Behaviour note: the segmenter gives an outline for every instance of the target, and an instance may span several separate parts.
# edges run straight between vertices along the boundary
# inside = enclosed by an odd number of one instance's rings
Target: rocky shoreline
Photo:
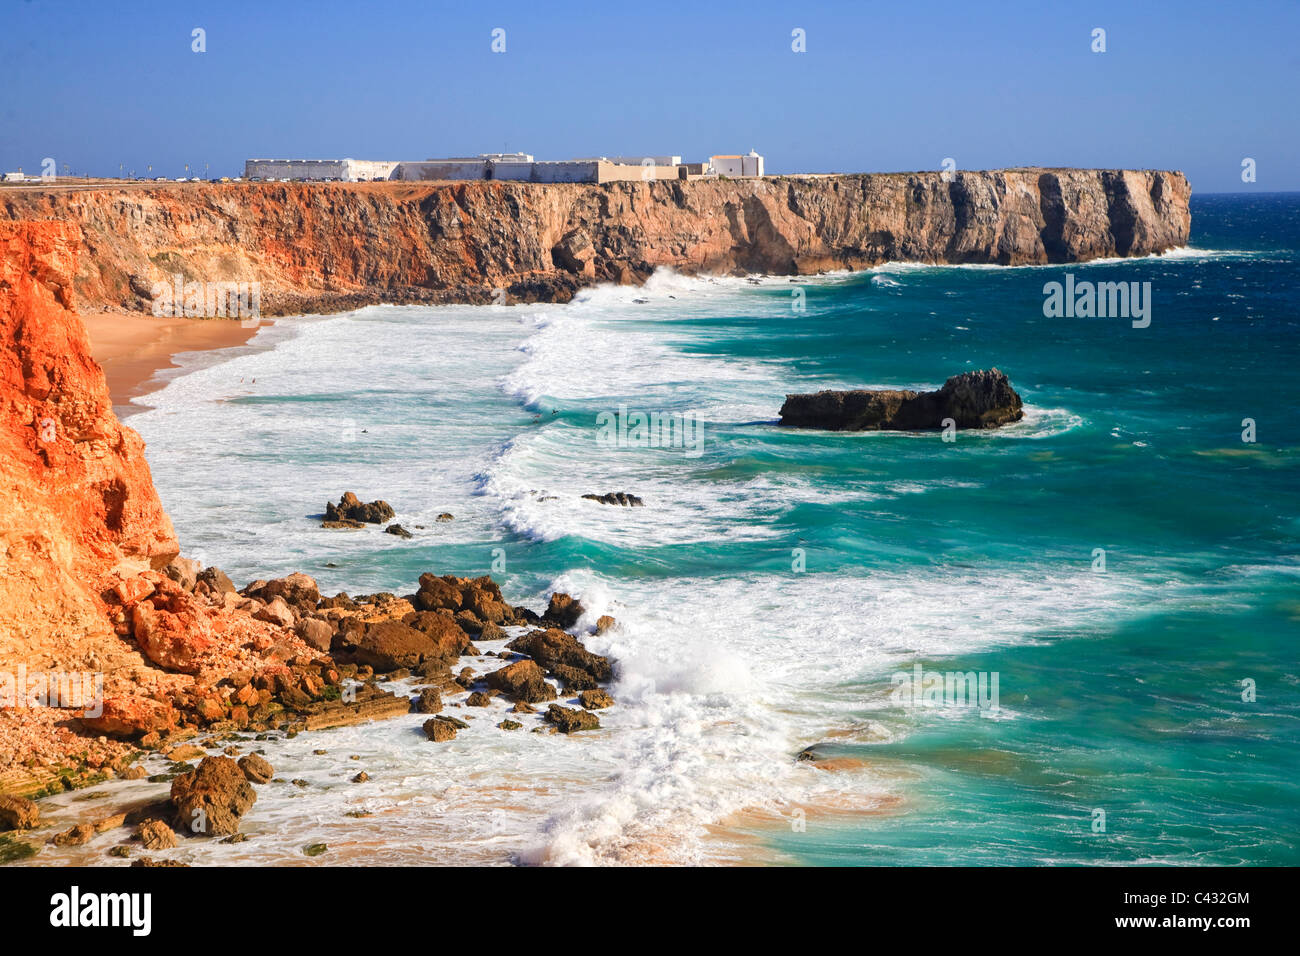
[[[160,597],[173,607],[186,595],[198,605],[240,612],[290,628],[310,651],[284,643],[267,648],[260,667],[231,673],[208,685],[168,694],[134,694],[106,699],[100,717],[80,716],[84,729],[128,746],[117,758],[98,765],[97,773],[84,779],[66,776],[34,797],[118,778],[171,784],[169,798],[55,831],[42,823],[39,802],[14,793],[0,794],[0,862],[22,860],[40,851],[38,841],[58,847],[80,847],[104,832],[120,831],[119,840],[105,852],[112,858],[135,857],[133,865],[169,865],[137,853],[172,849],[193,838],[243,841],[238,819],[256,803],[256,787],[272,782],[275,773],[258,742],[412,713],[430,714],[423,727],[429,743],[452,740],[495,701],[511,706],[498,730],[571,734],[600,728],[597,712],[616,705],[605,688],[615,675],[613,661],[589,651],[573,633],[586,613],[580,601],[556,591],[542,613],[506,603],[493,579],[422,574],[415,594],[321,595],[314,580],[303,574],[253,582],[238,591],[218,568],[196,569],[193,562],[177,558],[152,581],[156,590],[135,600],[130,617]],[[150,776],[142,765],[151,754],[168,760],[167,771]],[[411,696],[380,688],[380,683],[410,680]],[[590,630],[603,634],[618,625],[603,615]],[[163,653],[146,624],[137,639]],[[371,777],[361,769],[352,782],[366,783]],[[498,644],[498,650],[481,650],[474,642]]]

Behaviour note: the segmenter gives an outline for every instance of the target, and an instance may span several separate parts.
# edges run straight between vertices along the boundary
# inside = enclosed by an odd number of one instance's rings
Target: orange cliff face
[[[78,231],[60,222],[0,222],[0,477],[0,665],[29,647],[38,647],[44,634],[74,639],[113,635],[104,593],[122,581],[167,564],[180,551],[175,534],[153,485],[141,438],[114,415],[103,371],[92,358],[84,326],[73,310],[72,284],[76,269]]]
[[[287,661],[311,661],[315,655],[288,627],[252,616],[262,605],[231,593],[195,592],[193,563],[178,559],[179,543],[152,482],[140,436],[115,418],[102,368],[92,359],[84,325],[72,308],[72,284],[77,264],[78,229],[63,222],[0,222],[0,791],[33,789],[76,754],[87,768],[108,766],[128,751],[100,735],[129,738],[230,717],[230,676],[285,671]],[[99,675],[103,683],[90,706],[45,706],[15,674]],[[173,579],[180,566],[190,569],[188,586]]]

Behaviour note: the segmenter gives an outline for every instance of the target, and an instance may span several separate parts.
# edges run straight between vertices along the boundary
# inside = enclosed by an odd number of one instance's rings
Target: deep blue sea
[[[371,308],[345,315],[281,320],[240,351],[195,357],[129,422],[145,436],[156,482],[187,552],[243,581],[302,569],[329,591],[411,593],[419,573],[494,574],[513,601],[538,605],[557,587],[618,618],[620,629],[588,644],[618,659],[617,704],[587,738],[505,733],[483,718],[445,747],[423,742],[416,718],[283,741],[272,762],[320,786],[262,798],[246,820],[249,843],[183,851],[210,862],[291,860],[300,844],[325,832],[337,862],[776,862],[798,864],[1300,864],[1300,389],[1300,194],[1194,197],[1191,247],[1158,258],[1017,268],[892,265],[852,275],[694,279],[659,272],[644,289],[596,288],[567,306]],[[913,434],[785,431],[774,424],[785,393],[848,387],[937,387],[951,374],[995,366],[1006,372],[1026,403],[1025,421],[993,431]],[[1045,317],[1045,283],[1075,281],[1151,282],[1151,319]],[[314,516],[346,490],[389,501],[416,538],[322,530]],[[642,411],[700,422],[676,448],[602,441],[600,420]],[[928,707],[899,696],[920,671],[997,676],[997,709],[945,695]],[[616,508],[580,498],[615,490],[641,495],[644,508]],[[376,780],[363,795],[343,780],[360,754]],[[343,819],[353,805],[375,816]]]

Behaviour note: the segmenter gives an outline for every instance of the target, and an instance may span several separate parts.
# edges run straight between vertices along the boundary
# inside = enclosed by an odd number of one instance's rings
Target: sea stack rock
[[[787,395],[780,412],[780,425],[842,431],[879,430],[925,430],[942,428],[945,419],[952,419],[958,429],[991,428],[1019,420],[1023,417],[1022,402],[1004,373],[995,368],[964,373],[949,378],[939,390],[928,392],[905,390],[849,390]]]

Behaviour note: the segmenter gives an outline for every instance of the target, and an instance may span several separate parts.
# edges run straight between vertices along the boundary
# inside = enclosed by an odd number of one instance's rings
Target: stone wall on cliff
[[[155,282],[259,281],[265,314],[347,309],[378,302],[487,302],[506,289],[508,301],[565,301],[584,286],[604,281],[638,283],[660,266],[691,274],[765,273],[794,275],[870,267],[885,262],[1032,264],[1157,253],[1187,244],[1190,187],[1181,173],[1165,171],[1019,169],[983,172],[880,174],[728,180],[545,185],[503,182],[330,184],[177,184],[0,192],[0,219],[60,219],[72,225],[86,251],[73,282],[85,305],[147,311]]]

